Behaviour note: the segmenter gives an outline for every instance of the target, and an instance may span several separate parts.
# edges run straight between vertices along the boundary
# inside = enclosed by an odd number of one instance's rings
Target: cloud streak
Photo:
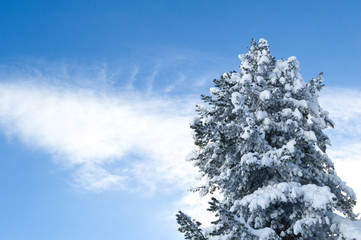
[[[205,75],[201,72],[206,72],[209,79],[214,78],[215,73],[203,70],[212,68],[213,58],[206,53],[185,52],[173,49],[149,55],[142,53],[142,58],[131,57],[125,62],[121,60],[113,65],[98,63],[83,65],[71,61],[49,62],[33,59],[27,59],[7,65],[0,65],[0,131],[9,136],[16,137],[29,146],[35,147],[48,153],[57,164],[68,170],[72,177],[72,184],[83,189],[94,191],[125,189],[130,190],[139,189],[143,192],[151,193],[158,189],[169,191],[173,189],[185,189],[193,179],[191,173],[197,171],[185,162],[184,158],[193,147],[188,121],[189,117],[194,115],[194,106],[199,100],[199,92],[194,92],[194,87]]]
[[[153,190],[161,183],[176,184],[178,179],[186,179],[190,170],[183,162],[184,157],[192,147],[192,143],[188,123],[189,116],[193,110],[193,102],[189,99],[170,99],[166,97],[147,97],[135,92],[125,92],[114,94],[108,92],[98,93],[90,90],[33,83],[0,83],[0,128],[9,135],[17,137],[25,143],[46,151],[51,154],[57,163],[73,171],[74,183],[88,190],[98,191],[108,189],[125,189],[133,185],[147,185],[148,189]]]

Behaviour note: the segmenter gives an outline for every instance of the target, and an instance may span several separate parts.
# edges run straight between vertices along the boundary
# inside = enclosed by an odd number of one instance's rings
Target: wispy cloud
[[[199,64],[196,59],[211,59],[209,55],[194,57],[194,52],[187,53],[169,49],[164,52],[159,51],[156,55],[143,54],[143,59],[140,63],[131,58],[112,66],[99,62],[86,65],[82,65],[72,61],[50,62],[41,60],[27,59],[6,65],[0,65],[0,128],[5,134],[18,138],[24,143],[49,153],[56,163],[70,170],[74,185],[92,191],[100,191],[108,189],[125,189],[132,190],[142,188],[149,193],[165,185],[169,187],[183,189],[193,178],[189,177],[191,172],[196,170],[184,162],[184,158],[193,146],[188,120],[189,116],[193,115],[194,107],[199,98],[192,95],[192,91],[201,73],[193,70],[193,66]],[[179,92],[178,97],[167,95],[171,92]],[[187,84],[178,84],[187,80]]]
[[[192,147],[192,143],[188,123],[188,119],[192,112],[194,103],[191,98],[185,99],[170,99],[166,97],[146,96],[133,92],[108,93],[69,87],[62,87],[31,82],[24,83],[18,82],[2,82],[0,86],[0,128],[9,135],[17,137],[25,143],[39,148],[51,154],[57,163],[73,170],[74,182],[86,189],[96,191],[115,188],[128,188],[129,184],[142,185],[147,185],[148,189],[154,190],[158,184],[165,183],[169,185],[177,184],[179,179],[186,180],[190,170],[183,162],[184,157]]]
[[[127,89],[134,89],[134,84],[136,81],[137,74],[139,73],[139,66],[135,66],[133,70],[134,71],[131,71],[129,78],[125,87]]]

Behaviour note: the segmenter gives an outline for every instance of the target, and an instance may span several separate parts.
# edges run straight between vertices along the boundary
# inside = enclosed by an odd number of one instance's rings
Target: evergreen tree
[[[252,41],[248,53],[241,55],[241,72],[232,72],[224,74],[220,80],[214,80],[215,87],[210,89],[212,96],[201,95],[206,106],[197,106],[198,116],[190,126],[194,131],[194,142],[198,149],[188,157],[199,169],[206,183],[193,189],[203,195],[214,193],[218,189],[224,199],[217,200],[213,197],[208,210],[215,212],[217,219],[208,229],[201,229],[199,224],[180,211],[177,217],[181,232],[185,233],[186,239],[200,240],[207,239],[341,239],[343,236],[336,224],[332,222],[333,212],[338,211],[351,219],[355,218],[353,208],[356,203],[356,197],[353,191],[336,175],[333,164],[325,152],[330,140],[323,130],[334,125],[326,112],[318,104],[318,93],[322,87],[322,73],[316,78],[306,84],[299,72],[299,63],[295,57],[276,61],[270,53],[269,46],[266,40],[260,39],[258,43]]]

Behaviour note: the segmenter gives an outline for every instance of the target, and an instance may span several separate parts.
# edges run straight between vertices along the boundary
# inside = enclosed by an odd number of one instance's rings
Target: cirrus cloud
[[[93,90],[44,84],[45,83],[31,82],[0,82],[0,127],[7,135],[17,137],[26,144],[36,147],[49,153],[57,163],[71,170],[74,179],[73,183],[87,190],[98,191],[109,189],[127,189],[135,186],[146,185],[150,192],[156,189],[158,185],[165,183],[169,185],[178,184],[178,179],[186,179],[192,170],[188,165],[183,163],[184,157],[192,147],[192,143],[188,123],[188,119],[192,112],[194,103],[192,98],[180,99],[155,96],[147,96],[134,92],[97,92]]]

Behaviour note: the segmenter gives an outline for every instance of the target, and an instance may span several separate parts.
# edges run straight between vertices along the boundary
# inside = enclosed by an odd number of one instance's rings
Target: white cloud
[[[74,183],[76,186],[89,191],[97,191],[110,189],[112,190],[127,189],[126,182],[128,178],[127,176],[121,176],[114,174],[112,174],[108,171],[102,167],[96,164],[90,163],[83,164],[79,167],[77,169],[74,174]]]
[[[361,180],[360,176],[361,168],[361,107],[361,91],[359,90],[344,89],[340,88],[331,88],[326,90],[320,97],[320,103],[323,108],[328,111],[331,118],[335,123],[335,128],[327,131],[327,133],[330,137],[332,145],[327,152],[329,156],[335,164],[335,168],[337,173],[349,186],[353,188],[359,200],[355,210],[356,212],[361,213]]]
[[[0,83],[0,128],[9,135],[16,136],[27,144],[37,147],[51,154],[58,163],[74,171],[74,183],[88,190],[100,191],[106,189],[128,188],[130,183],[133,186],[147,186],[148,192],[155,189],[160,185],[174,186],[178,184],[184,185],[193,169],[184,163],[184,157],[193,146],[188,123],[189,116],[193,110],[194,106],[193,102],[188,99],[183,100],[152,96],[143,96],[138,93],[123,92],[116,94],[107,92],[97,93],[93,91],[69,87],[40,84],[36,82],[19,83]]]
[[[37,148],[50,154],[56,163],[68,169],[73,177],[73,183],[80,187],[88,190],[99,191],[107,189],[138,189],[142,188],[142,192],[152,192],[156,189],[185,189],[193,179],[190,174],[197,170],[183,159],[193,147],[188,121],[189,116],[194,115],[194,105],[199,101],[198,92],[196,97],[191,96],[200,74],[209,70],[216,61],[206,53],[184,52],[173,48],[156,54],[142,53],[142,58],[130,58],[125,62],[121,60],[113,65],[98,63],[82,65],[72,61],[50,62],[33,59],[24,59],[20,62],[8,65],[0,65],[0,130],[9,136],[17,137],[26,144]],[[167,92],[187,93],[183,99],[166,97]],[[186,84],[179,84],[186,80]]]
[[[360,107],[361,103],[361,99],[360,90],[355,90],[344,88],[326,88],[321,94],[320,101],[322,105],[329,112],[331,117],[342,120],[343,121],[354,120],[356,117],[361,115],[361,109]]]

